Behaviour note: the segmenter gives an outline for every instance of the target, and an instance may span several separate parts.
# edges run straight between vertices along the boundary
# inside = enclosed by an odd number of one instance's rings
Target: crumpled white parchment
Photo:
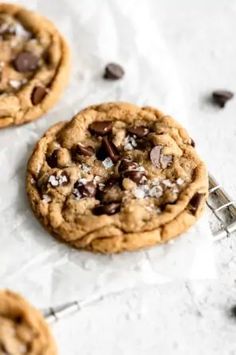
[[[172,115],[185,125],[191,128],[191,123],[185,110],[183,86],[176,67],[158,29],[158,19],[154,18],[150,7],[144,2],[129,0],[121,2],[115,0],[85,1],[64,0],[50,1],[37,1],[25,0],[21,3],[49,17],[58,27],[68,40],[72,49],[73,59],[71,81],[63,97],[53,110],[37,121],[21,127],[0,130],[0,273],[1,287],[8,287],[22,293],[39,307],[44,307],[66,302],[77,298],[84,299],[96,293],[104,294],[146,284],[160,283],[182,278],[209,278],[215,276],[211,233],[205,216],[184,236],[167,245],[143,251],[110,256],[96,255],[87,252],[77,251],[57,242],[41,227],[31,212],[27,201],[25,189],[25,174],[27,161],[36,142],[48,127],[57,121],[70,119],[75,112],[90,104],[108,101],[128,101],[142,105],[150,105],[155,106]],[[124,66],[126,73],[124,80],[116,82],[108,82],[101,79],[104,67],[109,61],[115,61]]]

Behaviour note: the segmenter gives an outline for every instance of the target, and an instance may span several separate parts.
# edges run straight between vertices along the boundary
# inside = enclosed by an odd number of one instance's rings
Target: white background
[[[67,35],[75,25],[74,18],[84,25],[84,32],[73,38],[73,45],[82,54],[78,59],[81,68],[73,74],[72,87],[80,79],[80,102],[76,103],[76,93],[66,92],[67,107],[64,111],[60,103],[49,118],[52,122],[69,117],[74,110],[96,101],[123,99],[156,105],[173,114],[187,125],[198,146],[198,150],[208,163],[209,169],[225,186],[232,195],[236,196],[235,180],[236,176],[235,162],[236,110],[236,99],[229,103],[223,111],[208,104],[207,98],[213,89],[226,88],[236,92],[236,43],[235,39],[236,27],[236,0],[201,0],[197,1],[181,0],[154,0],[128,1],[122,0],[78,1],[77,10],[73,17],[73,25],[66,15],[75,1],[68,0],[60,11],[53,13],[53,1],[48,3],[44,0],[36,2],[24,0],[25,5],[36,8],[56,22],[60,27],[60,21],[67,22],[62,31]],[[236,319],[231,319],[229,311],[231,306],[236,303],[235,273],[236,269],[235,246],[233,238],[214,245],[219,275],[218,280],[183,282],[177,281],[169,284],[124,291],[119,295],[109,297],[54,326],[54,331],[61,355],[136,355],[203,354],[232,355],[236,354]],[[129,79],[129,74],[136,70],[133,58],[140,55],[133,44],[137,39],[129,27],[129,18],[136,17],[145,37],[147,26],[150,30],[150,22],[154,23],[152,38],[145,38],[149,59],[142,57],[142,74],[134,81]],[[99,79],[104,64],[109,60],[121,60],[127,71],[127,85],[119,84],[113,90]],[[113,26],[108,16],[111,11],[116,21],[116,27],[123,40],[122,45],[111,44],[104,41],[95,46],[86,54],[86,49],[94,40],[93,23],[104,31],[102,38],[112,36]],[[155,55],[160,51],[160,75],[157,81],[152,81],[150,92],[150,71],[145,69],[150,60],[152,48]],[[30,132],[29,144],[31,147],[38,134],[46,129],[50,123],[43,119],[36,123],[37,134],[29,124],[23,129]],[[122,16],[115,16],[119,8],[123,8]],[[98,49],[100,53],[99,60],[94,62]],[[166,75],[166,68],[170,68],[170,76]],[[8,133],[3,133],[3,139],[8,139]],[[153,44],[156,35],[157,47]],[[143,10],[143,14],[139,12],[139,5]],[[15,130],[16,134],[20,136],[20,130]],[[19,167],[23,165],[19,156]],[[30,149],[25,149],[25,157]],[[5,215],[10,221],[12,216]]]

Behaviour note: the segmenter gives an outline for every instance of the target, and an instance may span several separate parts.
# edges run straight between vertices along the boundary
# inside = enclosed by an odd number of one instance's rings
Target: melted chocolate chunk
[[[112,141],[111,142],[107,136],[104,136],[102,140],[102,148],[105,152],[106,153],[106,157],[109,156],[113,163],[118,161],[119,159],[119,153],[117,148]]]
[[[86,184],[82,184],[78,181],[74,184],[74,188],[78,191],[82,198],[83,197],[94,197],[96,194],[96,186],[92,183],[94,182],[87,182]]]
[[[81,144],[77,144],[77,145],[75,149],[75,153],[80,154],[78,155],[88,156],[92,156],[94,153],[94,151],[93,147],[89,146],[84,146]]]
[[[19,53],[15,59],[14,58],[13,64],[15,68],[18,72],[28,72],[36,70],[38,66],[38,63],[39,59],[32,53],[27,51],[23,51]]]
[[[93,122],[89,127],[90,132],[98,135],[102,136],[106,135],[111,132],[112,128],[112,122],[110,121],[96,121],[98,122]]]
[[[193,215],[195,215],[200,205],[203,198],[204,198],[205,194],[201,193],[199,193],[197,192],[191,199],[189,203],[189,209]]]
[[[173,157],[170,155],[161,155],[160,161],[161,165],[162,168],[164,169],[171,165],[172,161],[173,161]]]
[[[225,104],[230,100],[232,99],[234,95],[231,91],[225,90],[217,90],[213,92],[212,95],[213,102],[217,105],[222,108],[224,108]]]
[[[59,150],[57,149],[55,150],[54,150],[52,154],[50,156],[46,157],[47,164],[52,168],[58,167],[57,166],[57,158],[58,152]]]
[[[102,76],[106,79],[115,80],[121,79],[124,75],[125,74],[124,70],[119,64],[113,63],[109,63],[105,68],[104,76]]]
[[[102,204],[94,208],[93,211],[94,214],[99,216],[100,215],[106,214],[108,215],[112,215],[118,212],[119,212],[120,208],[120,203],[116,202],[112,202],[108,204]]]
[[[128,170],[134,170],[138,168],[138,164],[137,163],[132,161],[128,159],[122,159],[119,165],[118,171],[120,172],[124,172]]]
[[[46,96],[47,92],[45,88],[46,87],[40,86],[36,86],[33,90],[32,92],[31,99],[32,104],[35,105],[39,104],[44,98]]]
[[[150,153],[150,159],[152,163],[155,167],[164,169],[168,167],[172,162],[173,160],[173,156],[171,155],[163,155],[162,152],[162,146],[161,146],[158,145],[153,148],[152,149]]]
[[[149,129],[145,127],[141,126],[137,127],[131,127],[127,129],[128,131],[131,135],[135,135],[136,137],[141,138],[145,137],[149,132]]]
[[[150,159],[152,163],[155,167],[160,168],[160,161],[162,146],[156,146],[153,148],[152,149],[150,153]]]
[[[130,170],[132,171],[127,170],[129,171],[124,172],[124,175],[123,176],[132,180],[136,183],[139,184],[145,182],[146,178],[145,180],[145,172],[141,171],[134,171]]]

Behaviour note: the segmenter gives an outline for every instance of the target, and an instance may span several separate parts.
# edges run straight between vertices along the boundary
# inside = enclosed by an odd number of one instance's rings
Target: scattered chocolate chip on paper
[[[114,63],[109,63],[105,68],[105,70],[103,78],[105,79],[114,80],[118,80],[122,78],[124,76],[125,72],[122,66],[118,64]]]
[[[233,98],[234,96],[234,95],[231,91],[225,90],[215,90],[217,91],[213,91],[212,96],[213,102],[221,108],[224,108],[227,102]]]

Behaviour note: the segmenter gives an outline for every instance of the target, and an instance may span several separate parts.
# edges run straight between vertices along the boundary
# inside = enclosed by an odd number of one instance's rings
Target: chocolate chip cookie
[[[68,80],[70,61],[69,49],[65,41],[53,24],[45,18],[18,5],[1,3],[0,6],[0,127],[21,124],[38,118],[51,108],[56,103]]]
[[[77,248],[106,253],[111,253],[137,249],[166,242],[184,232],[195,222],[202,213],[207,196],[208,184],[206,167],[197,155],[193,142],[185,130],[172,118],[156,109],[148,107],[139,107],[126,103],[108,103],[89,107],[79,113],[69,122],[61,122],[50,128],[38,143],[28,163],[27,180],[27,191],[33,211],[48,231],[67,243]]]
[[[39,311],[34,308],[20,296],[17,294],[7,290],[5,291],[0,291],[0,355],[42,355],[56,355],[57,353],[56,347],[48,326]]]

